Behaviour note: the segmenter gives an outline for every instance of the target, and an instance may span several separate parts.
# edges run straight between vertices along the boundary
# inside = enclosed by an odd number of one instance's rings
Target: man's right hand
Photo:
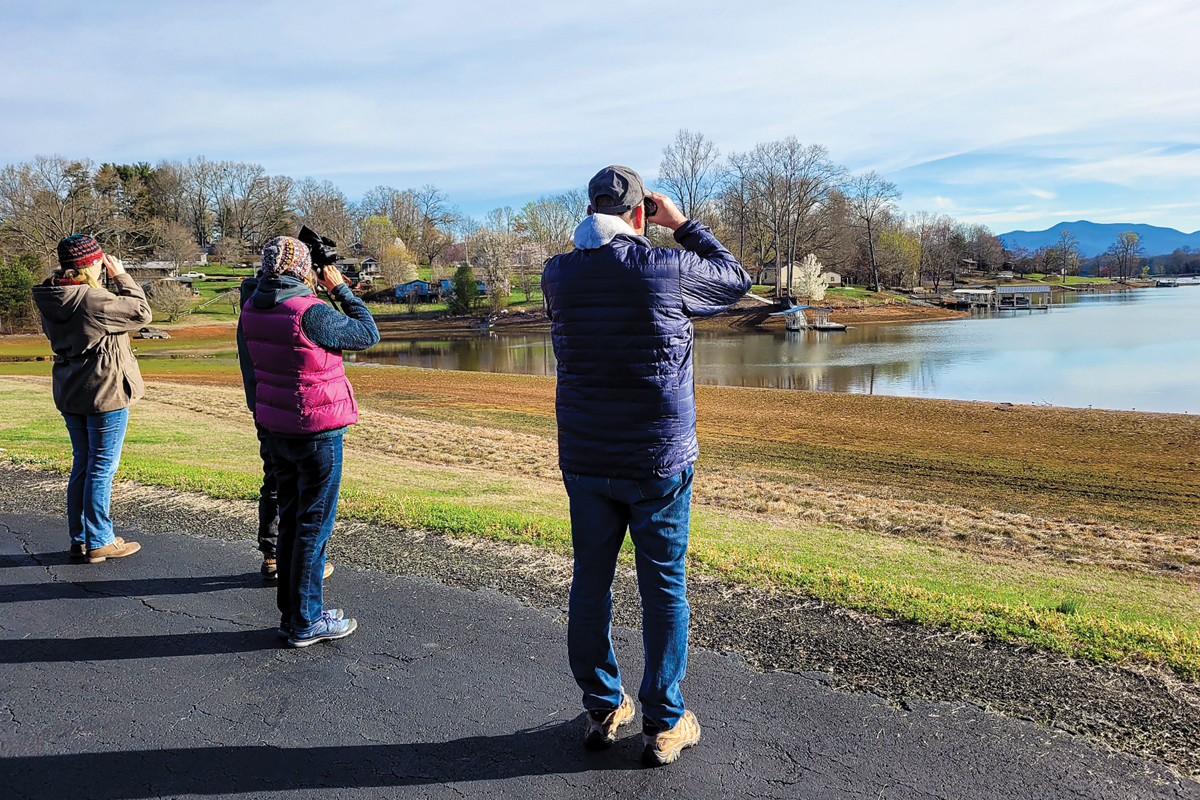
[[[660,225],[674,231],[687,221],[687,217],[682,214],[672,200],[665,195],[655,192],[648,192],[647,196],[657,204],[658,210],[656,214],[648,218],[647,222]]]

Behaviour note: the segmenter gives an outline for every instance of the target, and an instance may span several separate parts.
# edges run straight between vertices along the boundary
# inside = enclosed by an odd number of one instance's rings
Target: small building
[[[395,298],[399,301],[429,302],[433,295],[430,283],[418,279],[403,284],[399,284],[394,287]]]
[[[1046,285],[1014,285],[1010,286],[997,286],[995,290],[996,308],[1000,310],[1016,310],[1020,309],[1037,310],[1048,310],[1050,306],[1050,287]]]
[[[943,300],[943,305],[959,307],[989,307],[993,305],[996,293],[995,289],[976,288],[954,289],[948,299]]]
[[[179,273],[178,267],[173,262],[165,261],[152,261],[139,264],[126,264],[126,271],[137,280],[150,280],[177,277]]]
[[[836,272],[827,270],[821,274],[821,279],[825,282],[827,286],[834,286],[839,287],[843,285],[843,280],[841,275]]]

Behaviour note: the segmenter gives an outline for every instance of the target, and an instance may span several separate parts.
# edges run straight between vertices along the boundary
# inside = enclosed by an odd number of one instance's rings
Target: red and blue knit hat
[[[277,236],[263,246],[262,271],[265,276],[287,274],[302,281],[307,277],[312,268],[310,251],[306,245],[297,239],[285,236]]]
[[[98,243],[93,237],[83,234],[75,234],[62,239],[57,246],[57,255],[60,266],[64,269],[81,269],[89,266],[103,257],[103,253]]]

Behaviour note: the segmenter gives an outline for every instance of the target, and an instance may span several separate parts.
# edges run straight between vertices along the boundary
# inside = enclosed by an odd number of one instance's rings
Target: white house
[[[825,282],[827,286],[836,286],[840,287],[842,284],[842,276],[838,273],[827,270],[821,274],[821,279]]]

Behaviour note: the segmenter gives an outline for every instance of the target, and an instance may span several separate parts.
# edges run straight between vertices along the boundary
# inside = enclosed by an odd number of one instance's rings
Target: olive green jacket
[[[35,303],[41,315],[42,326],[55,354],[52,371],[54,403],[61,412],[86,415],[109,412],[128,407],[144,395],[144,384],[130,345],[128,333],[148,324],[153,317],[143,289],[127,273],[115,276],[115,293],[85,285],[56,285],[53,277],[32,289]]]

